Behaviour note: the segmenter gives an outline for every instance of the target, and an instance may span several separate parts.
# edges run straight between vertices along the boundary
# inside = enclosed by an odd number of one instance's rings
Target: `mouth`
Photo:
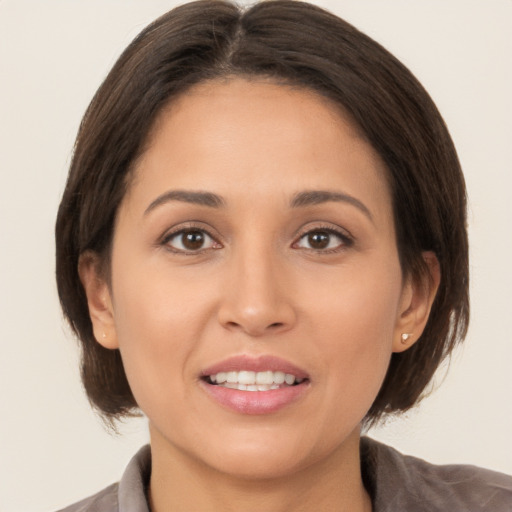
[[[268,370],[260,371],[242,370],[240,371],[223,371],[202,377],[206,383],[227,388],[241,391],[260,392],[276,390],[299,385],[307,379],[295,375],[291,373],[286,373],[282,371],[276,371]]]
[[[280,358],[268,355],[256,357],[240,355],[232,357],[203,371],[200,376],[202,387],[213,400],[223,407],[240,414],[258,415],[275,413],[306,396],[310,389],[310,380],[308,374],[296,366]]]

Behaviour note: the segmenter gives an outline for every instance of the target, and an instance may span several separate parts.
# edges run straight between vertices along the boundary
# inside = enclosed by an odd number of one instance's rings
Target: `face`
[[[110,348],[120,347],[124,366],[136,400],[149,419],[153,445],[223,472],[252,477],[282,475],[341,456],[380,389],[393,350],[398,350],[400,335],[407,327],[414,292],[403,278],[397,252],[391,202],[383,162],[342,112],[315,93],[266,82],[235,80],[198,85],[162,112],[118,213],[113,243],[111,287],[104,289],[107,306],[101,321],[93,318],[94,327],[107,333],[101,343]]]

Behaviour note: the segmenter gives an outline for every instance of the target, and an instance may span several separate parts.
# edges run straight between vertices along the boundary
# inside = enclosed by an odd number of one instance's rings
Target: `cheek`
[[[398,263],[382,266],[378,272],[370,268],[359,271],[353,268],[340,278],[323,287],[324,292],[310,297],[311,310],[313,315],[311,327],[316,326],[316,338],[321,347],[324,370],[322,378],[326,381],[327,399],[344,405],[345,410],[351,407],[359,409],[355,416],[364,415],[377,395],[387,370],[392,352],[392,344],[401,296],[401,271]]]
[[[121,344],[135,338],[140,342],[169,344],[177,335],[183,335],[194,330],[199,324],[210,287],[204,286],[204,282],[195,278],[193,268],[182,270],[176,270],[167,261],[163,252],[156,251],[152,254],[133,254],[129,256],[119,251],[118,261],[112,261],[116,271],[113,276],[114,310],[117,328]]]
[[[374,339],[379,334],[390,339],[398,316],[402,290],[402,276],[398,257],[392,247],[387,250],[380,249],[351,262],[337,272],[328,272],[323,275],[317,272],[315,276],[317,294],[310,299],[310,304],[316,306],[319,315],[325,312],[323,320],[334,326],[341,335],[345,333],[351,338],[356,335],[360,337],[359,341],[361,345],[367,340]]]
[[[116,268],[117,272],[113,283],[114,305],[114,317],[119,345],[124,367],[133,392],[138,403],[145,409],[162,396],[162,389],[173,389],[173,393],[178,396],[186,393],[184,383],[187,378],[188,361],[192,358],[198,348],[202,330],[209,317],[209,298],[200,284],[184,276],[172,275],[162,266],[142,265],[131,265],[125,257]]]

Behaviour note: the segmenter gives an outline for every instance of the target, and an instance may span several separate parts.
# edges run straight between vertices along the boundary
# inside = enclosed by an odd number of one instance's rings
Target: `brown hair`
[[[175,8],[152,23],[127,47],[93,98],[80,127],[64,195],[58,213],[56,229],[58,291],[63,311],[82,344],[82,378],[90,401],[110,421],[134,411],[137,406],[128,384],[118,350],[107,350],[95,341],[84,290],[78,275],[78,257],[86,250],[96,251],[108,263],[116,213],[125,192],[127,179],[159,111],[171,100],[195,84],[220,77],[241,76],[261,76],[311,89],[337,103],[349,114],[384,161],[388,169],[397,235],[397,242],[403,273],[417,277],[426,273],[422,251],[433,250],[439,259],[442,279],[430,316],[421,339],[405,352],[393,354],[386,378],[365,420],[372,423],[387,413],[407,410],[418,401],[440,363],[466,333],[469,315],[465,184],[456,152],[446,127],[432,100],[410,71],[380,45],[338,17],[311,4],[292,0],[263,1],[246,10],[222,0],[201,0]]]

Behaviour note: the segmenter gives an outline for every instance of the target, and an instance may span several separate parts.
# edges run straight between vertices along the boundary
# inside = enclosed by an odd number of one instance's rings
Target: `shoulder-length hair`
[[[408,69],[379,44],[337,16],[311,4],[290,0],[263,1],[246,10],[223,0],[199,0],[171,10],[142,31],[119,58],[94,97],[81,123],[67,182],[56,220],[56,255],[58,291],[63,311],[82,345],[82,377],[89,400],[109,421],[131,413],[137,409],[118,350],[105,350],[94,338],[85,293],[78,275],[78,257],[88,249],[100,255],[108,272],[115,218],[131,172],[159,112],[168,103],[195,84],[220,78],[240,77],[260,77],[313,90],[343,108],[386,164],[391,192],[399,255],[403,273],[417,278],[428,273],[421,252],[434,251],[440,263],[442,280],[425,329],[419,341],[405,352],[393,354],[383,385],[365,419],[372,424],[385,414],[407,410],[419,400],[440,363],[466,334],[469,315],[468,282],[468,255],[465,184],[453,142],[433,101]]]

